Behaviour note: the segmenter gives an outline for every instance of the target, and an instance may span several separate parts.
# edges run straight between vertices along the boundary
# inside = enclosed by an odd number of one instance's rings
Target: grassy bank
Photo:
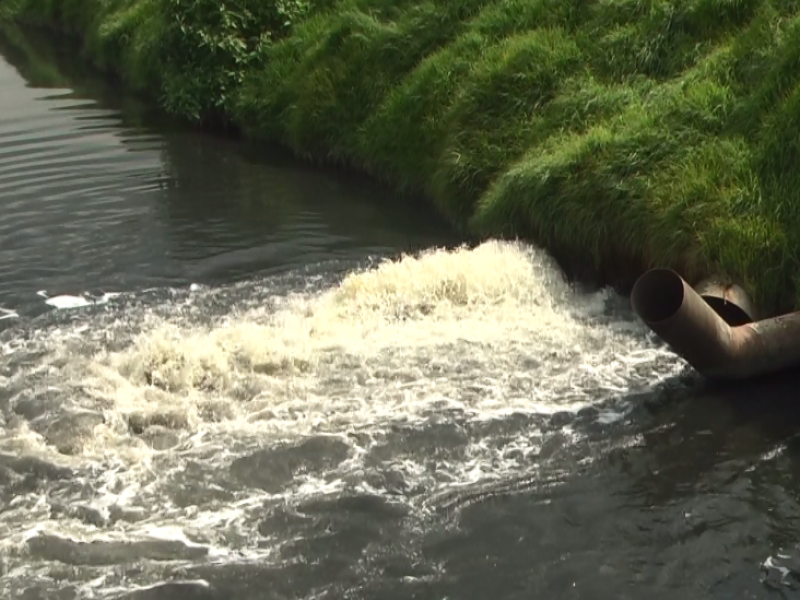
[[[542,245],[561,259],[613,281],[627,280],[651,265],[674,267],[691,280],[713,271],[742,282],[768,312],[800,305],[800,2],[793,0],[281,0],[0,0],[1,18],[54,27],[81,36],[87,58],[160,102],[169,112],[197,122],[232,125],[249,137],[284,143],[301,156],[356,167],[411,193],[423,193],[458,226],[480,234],[522,236]]]

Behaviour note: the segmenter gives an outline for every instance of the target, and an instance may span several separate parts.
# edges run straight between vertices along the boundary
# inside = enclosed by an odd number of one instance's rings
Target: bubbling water
[[[94,569],[125,542],[173,544],[169,546],[140,546],[135,561],[158,561],[164,552],[179,561],[271,559],[286,540],[257,530],[267,506],[356,489],[393,498],[419,513],[439,493],[535,472],[543,461],[542,444],[556,434],[569,446],[576,434],[568,424],[546,431],[540,425],[548,414],[594,410],[598,421],[611,421],[625,414],[627,394],[676,373],[680,366],[671,353],[651,342],[612,292],[581,293],[568,284],[550,259],[537,249],[517,243],[490,241],[474,248],[435,249],[350,272],[337,283],[316,291],[297,289],[279,295],[270,281],[196,292],[158,304],[109,305],[104,312],[33,332],[27,337],[6,337],[4,428],[0,434],[0,479],[6,471],[13,493],[0,526],[0,551],[11,568],[0,572],[0,588],[10,592],[20,572],[48,575],[54,561],[71,560],[86,570],[84,585],[109,588],[110,580],[97,581]],[[33,488],[19,482],[34,470],[39,475]],[[82,542],[104,542],[95,553]]]

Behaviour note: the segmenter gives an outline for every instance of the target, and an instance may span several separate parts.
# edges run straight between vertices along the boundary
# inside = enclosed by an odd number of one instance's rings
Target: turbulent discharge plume
[[[610,292],[582,293],[566,282],[552,261],[538,250],[521,244],[491,241],[472,249],[432,250],[356,270],[318,290],[280,289],[270,280],[174,296],[159,302],[112,303],[91,315],[0,338],[6,366],[0,374],[3,391],[0,407],[0,482],[7,481],[0,532],[0,594],[12,598],[24,577],[48,578],[55,560],[75,564],[80,585],[95,594],[123,588],[119,575],[98,576],[114,551],[144,562],[280,560],[282,538],[257,527],[270,507],[354,491],[387,496],[421,518],[435,495],[537,471],[537,455],[547,434],[535,425],[550,414],[593,410],[598,421],[612,421],[626,412],[625,395],[676,373],[681,365],[670,352],[650,340],[619,298]],[[523,418],[499,436],[488,424]],[[159,580],[156,568],[139,576],[138,586]],[[567,437],[577,435],[567,424],[557,433]]]

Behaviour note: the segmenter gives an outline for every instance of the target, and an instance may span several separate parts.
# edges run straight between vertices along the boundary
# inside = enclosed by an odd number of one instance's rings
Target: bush
[[[168,111],[198,121],[223,121],[247,70],[258,67],[265,45],[284,36],[296,19],[305,14],[309,7],[305,0],[163,0],[164,26],[162,43],[168,54],[164,57],[163,102]]]

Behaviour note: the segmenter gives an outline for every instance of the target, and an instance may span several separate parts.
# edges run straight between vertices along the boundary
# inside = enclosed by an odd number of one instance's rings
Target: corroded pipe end
[[[631,301],[634,311],[675,353],[682,357],[700,374],[715,379],[741,380],[800,366],[800,312],[732,327],[715,309],[676,273],[666,269],[654,269],[641,276],[632,289]]]
[[[637,315],[647,323],[652,324],[668,320],[678,312],[683,304],[685,294],[684,289],[684,281],[677,273],[668,269],[653,269],[641,276],[634,285],[631,295],[632,306]]]
[[[736,327],[757,321],[759,317],[756,309],[749,296],[741,286],[718,278],[714,277],[703,280],[693,288],[730,326]]]
[[[676,272],[666,269],[654,269],[641,276],[634,286],[631,296],[632,307],[636,313],[674,352],[682,357],[698,372],[709,377],[729,377],[737,369],[734,343],[732,343],[731,328]]]

